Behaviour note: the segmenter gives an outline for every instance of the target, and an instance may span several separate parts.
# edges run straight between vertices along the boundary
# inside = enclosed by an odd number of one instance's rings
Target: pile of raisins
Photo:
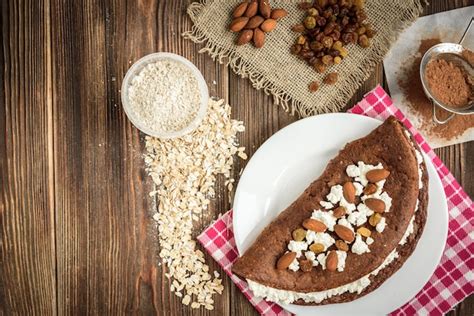
[[[348,55],[348,51],[345,45],[358,43],[363,48],[370,46],[370,39],[375,36],[375,32],[367,21],[367,16],[364,10],[364,0],[317,0],[313,2],[303,2],[299,4],[300,8],[307,12],[302,24],[298,24],[293,26],[292,30],[301,34],[297,38],[295,43],[291,48],[291,52],[303,59],[319,73],[324,73],[330,65],[341,63],[343,58]]]

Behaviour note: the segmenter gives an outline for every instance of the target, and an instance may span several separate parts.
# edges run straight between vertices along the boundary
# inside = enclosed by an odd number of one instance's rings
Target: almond
[[[354,232],[352,232],[349,228],[342,225],[337,224],[334,226],[334,230],[337,235],[338,236],[345,241],[349,243],[352,243],[354,240]]]
[[[357,233],[358,233],[362,236],[366,237],[370,237],[371,235],[371,231],[368,229],[364,227],[360,227],[357,229]]]
[[[287,253],[286,253],[281,257],[278,259],[277,264],[277,269],[280,270],[286,270],[296,257],[296,252],[289,252]]]
[[[374,183],[386,179],[390,174],[391,173],[387,170],[383,169],[375,169],[366,173],[366,177],[369,182]]]
[[[340,218],[346,214],[346,210],[345,207],[341,206],[340,206],[335,209],[334,208],[333,215],[334,217],[339,218]]]
[[[265,42],[265,34],[260,28],[256,28],[254,31],[253,41],[256,48],[262,48]]]
[[[263,17],[267,19],[270,18],[271,14],[271,8],[268,0],[260,0],[259,3],[259,9],[260,13]]]
[[[245,12],[246,11],[248,6],[248,2],[246,1],[244,2],[243,2],[237,6],[235,8],[232,15],[233,18],[241,17]]]
[[[377,186],[375,184],[371,183],[370,183],[363,189],[363,193],[366,195],[369,195],[374,194],[377,190]]]
[[[386,206],[384,201],[379,199],[373,198],[369,198],[364,201],[364,203],[365,205],[372,210],[377,213],[382,213],[386,210],[385,209]]]
[[[248,23],[249,19],[248,17],[238,17],[240,18],[235,18],[231,23],[229,27],[229,29],[233,32],[240,32],[245,26]]]
[[[355,194],[356,190],[355,187],[352,182],[346,182],[343,186],[343,195],[346,201],[350,203],[354,203],[355,201]]]
[[[267,19],[262,23],[260,27],[263,31],[267,33],[273,31],[275,28],[277,23],[276,20],[272,19]]]
[[[338,257],[336,252],[334,251],[330,251],[326,258],[326,269],[330,271],[336,271],[338,263]]]
[[[240,46],[248,43],[252,40],[253,36],[253,30],[243,30],[239,35],[236,40],[236,44]]]
[[[336,248],[339,250],[347,252],[349,249],[348,245],[347,244],[347,243],[342,240],[337,240],[335,243]]]
[[[303,227],[309,230],[310,230],[321,233],[322,232],[324,232],[327,228],[325,224],[323,222],[313,219],[309,218],[311,219],[307,219],[302,223]]]
[[[255,16],[249,19],[249,21],[245,27],[245,28],[250,29],[254,29],[258,27],[263,23],[265,19],[262,17],[258,15]]]
[[[256,15],[258,10],[258,3],[255,1],[254,1],[248,5],[247,9],[243,15],[249,18],[250,18]]]
[[[275,20],[278,20],[288,15],[288,12],[284,9],[279,8],[271,11],[271,13],[270,17]]]

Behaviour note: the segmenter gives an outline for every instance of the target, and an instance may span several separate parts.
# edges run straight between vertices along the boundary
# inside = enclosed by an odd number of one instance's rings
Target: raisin
[[[316,92],[319,88],[319,83],[315,81],[314,81],[310,83],[308,87],[309,91],[312,92]]]
[[[325,77],[323,82],[326,84],[332,85],[336,83],[338,79],[338,74],[334,72],[329,74]]]

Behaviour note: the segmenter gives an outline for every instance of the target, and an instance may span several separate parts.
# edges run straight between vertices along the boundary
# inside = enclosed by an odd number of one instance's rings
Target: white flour
[[[196,116],[200,106],[201,100],[200,92],[197,80],[192,71],[182,64],[178,62],[168,59],[162,59],[145,67],[141,71],[132,81],[128,89],[129,97],[130,107],[134,114],[144,125],[157,132],[164,132],[179,131],[188,125]]]

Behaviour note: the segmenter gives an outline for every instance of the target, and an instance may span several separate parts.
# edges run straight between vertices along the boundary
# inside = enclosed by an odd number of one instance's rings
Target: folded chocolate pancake
[[[374,290],[399,269],[414,250],[424,228],[428,198],[428,174],[420,151],[410,134],[396,118],[391,117],[365,137],[349,143],[329,163],[321,176],[308,187],[299,198],[295,201],[264,229],[252,245],[233,265],[232,271],[247,280],[255,295],[275,302],[308,305],[319,305],[352,301]]]

